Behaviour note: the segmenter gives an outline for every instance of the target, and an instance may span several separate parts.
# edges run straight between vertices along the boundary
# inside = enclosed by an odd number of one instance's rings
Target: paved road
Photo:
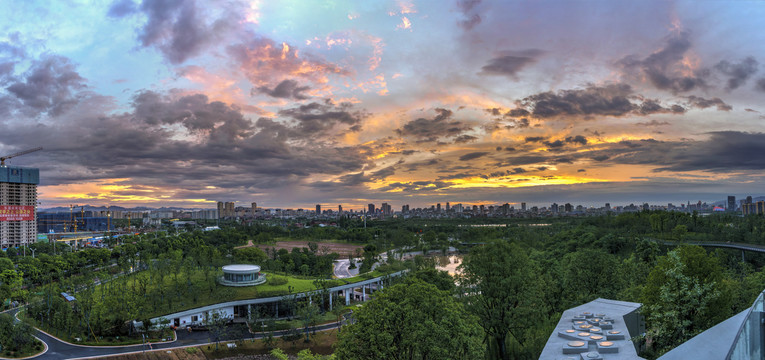
[[[348,278],[353,277],[358,275],[358,270],[361,265],[361,259],[353,259],[356,263],[356,268],[350,269],[350,259],[339,259],[335,260],[334,267],[334,274],[336,278]]]
[[[358,270],[362,263],[362,259],[353,259],[356,263],[356,269],[350,269],[350,259],[339,259],[334,261],[334,277],[340,279],[353,277],[358,275]],[[391,251],[394,255],[394,258],[402,259],[403,258],[410,258],[419,255],[423,255],[423,251],[415,251],[403,252],[407,249],[395,249]],[[377,257],[380,261],[373,264],[372,269],[374,269],[381,263],[387,262],[387,252],[382,252]],[[437,254],[441,254],[442,250],[431,250],[427,252],[430,255]],[[453,247],[449,247],[448,252],[455,252],[458,250]]]
[[[41,331],[37,330],[36,336],[48,345],[48,349],[45,353],[33,358],[41,360],[55,360],[89,358],[93,358],[146,351],[164,350],[182,347],[197,346],[207,344],[211,342],[207,331],[197,331],[190,333],[183,331],[176,332],[176,340],[171,342],[152,344],[150,349],[148,345],[137,345],[114,347],[97,347],[76,345],[63,342]],[[342,323],[330,323],[309,328],[311,332],[329,330],[339,327]],[[274,337],[279,337],[288,333],[288,330],[274,332]],[[256,334],[252,337],[247,338],[247,340],[263,338],[264,334]],[[14,316],[21,309],[17,309],[7,311]],[[234,337],[227,337],[226,340],[234,340]]]

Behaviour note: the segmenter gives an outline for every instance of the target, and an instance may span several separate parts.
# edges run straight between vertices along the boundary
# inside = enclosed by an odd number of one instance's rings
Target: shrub
[[[189,348],[185,348],[184,351],[189,354],[196,354],[197,352],[197,348],[193,347],[187,347]]]
[[[274,286],[284,285],[288,283],[288,279],[284,277],[274,276],[273,275],[268,278],[267,283]]]

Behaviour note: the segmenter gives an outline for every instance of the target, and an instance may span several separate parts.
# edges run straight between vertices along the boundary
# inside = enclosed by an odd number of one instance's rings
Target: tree
[[[0,273],[0,301],[7,299],[14,300],[24,300],[26,296],[27,291],[22,289],[23,281],[23,274],[15,270],[6,269]]]
[[[361,266],[359,269],[359,273],[364,273],[372,270],[372,265],[376,262],[377,252],[377,248],[374,244],[369,244],[364,247],[363,261]]]
[[[674,227],[672,231],[673,237],[677,240],[683,240],[684,236],[687,234],[688,230],[687,226],[682,224],[675,227]]]
[[[220,311],[215,310],[205,315],[205,324],[209,331],[210,340],[216,342],[216,352],[218,349],[218,345],[221,339],[227,335],[227,325],[231,319],[231,318],[224,313]]]
[[[341,360],[354,359],[477,359],[482,357],[481,333],[477,318],[465,311],[463,306],[450,294],[422,281],[416,280],[406,284],[397,284],[380,291],[376,297],[354,313],[355,322],[339,332],[335,355]]]
[[[305,343],[310,342],[309,333],[310,335],[309,328],[315,321],[318,316],[320,311],[318,307],[315,303],[309,301],[305,301],[297,308],[296,315],[300,320],[304,327],[305,335]]]
[[[648,324],[647,343],[651,343],[653,350],[660,354],[676,346],[731,315],[732,298],[728,284],[724,280],[724,272],[717,259],[707,255],[704,249],[698,246],[681,246],[669,252],[666,256],[659,258],[657,264],[650,272],[641,298],[644,305],[644,312]]]
[[[466,298],[471,312],[477,315],[480,320],[480,324],[489,340],[487,344],[488,352],[503,360],[508,360],[511,354],[506,345],[507,335],[511,334],[521,347],[524,345],[525,333],[531,326],[536,313],[543,307],[538,292],[538,283],[534,264],[520,246],[504,241],[494,241],[483,246],[475,247],[465,258],[461,267],[463,273],[460,280],[462,293],[468,294]]]

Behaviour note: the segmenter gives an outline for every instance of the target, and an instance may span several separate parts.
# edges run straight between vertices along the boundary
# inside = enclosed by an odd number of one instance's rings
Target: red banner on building
[[[35,210],[34,206],[7,205],[0,205],[0,221],[20,221],[35,220]]]

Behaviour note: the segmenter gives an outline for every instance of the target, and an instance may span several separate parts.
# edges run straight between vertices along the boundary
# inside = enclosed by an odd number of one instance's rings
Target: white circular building
[[[266,277],[260,274],[260,266],[248,264],[233,264],[229,265],[223,266],[223,276],[219,278],[219,283],[226,286],[252,286],[261,284],[266,281]]]

